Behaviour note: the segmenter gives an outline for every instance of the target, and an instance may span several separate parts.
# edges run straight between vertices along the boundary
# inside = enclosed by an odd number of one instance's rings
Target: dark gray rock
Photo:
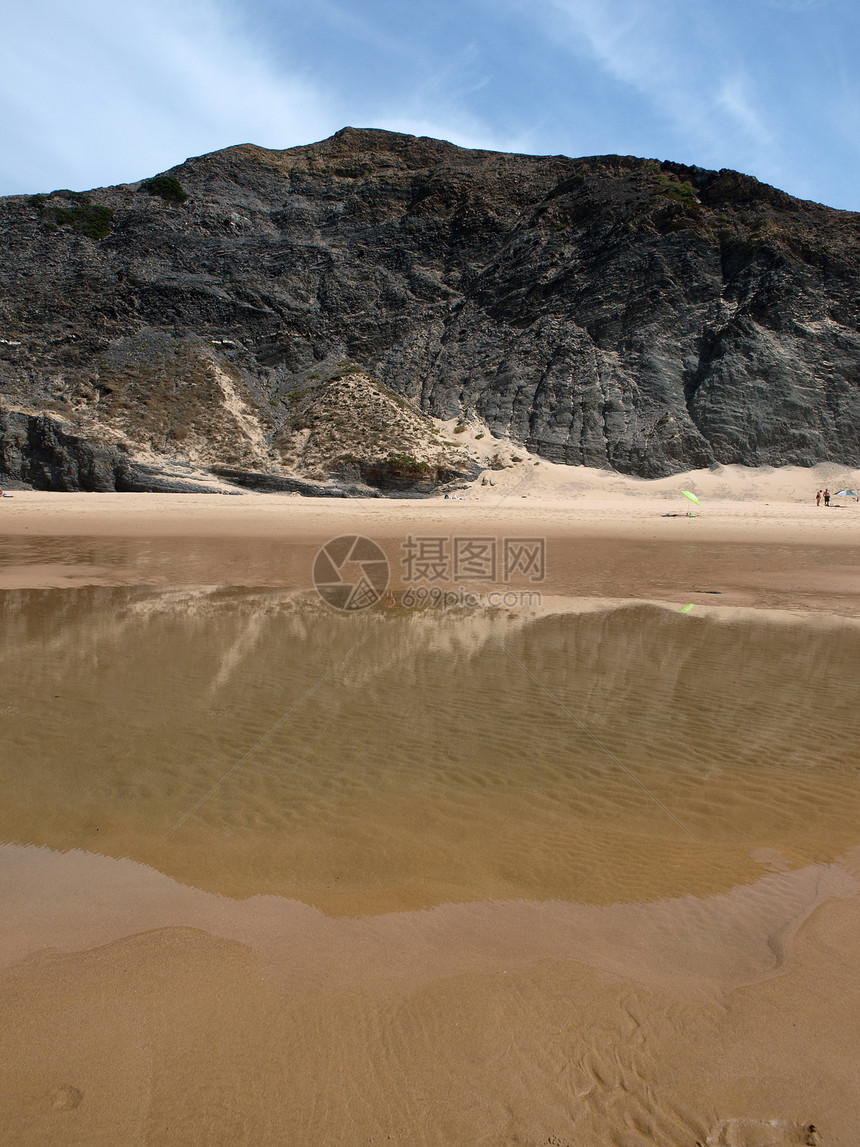
[[[62,223],[78,202],[51,196],[42,204],[20,196],[0,201],[0,396],[7,406],[54,411],[71,424],[83,412],[162,456],[257,473],[282,470],[277,445],[290,422],[296,390],[333,376],[347,359],[432,416],[473,415],[545,458],[653,477],[716,463],[808,465],[825,460],[860,466],[860,224],[856,215],[796,200],[747,176],[625,157],[532,157],[463,150],[446,143],[378,131],[346,129],[322,143],[277,153],[246,145],[187,161],[171,171],[190,198],[174,205],[131,185],[89,192],[88,215]],[[64,441],[51,418],[26,435],[10,414],[4,424],[3,466],[54,488],[117,489],[123,465],[109,447]],[[112,210],[106,237],[87,235],[94,204]],[[258,421],[251,431],[237,401]]]
[[[258,473],[217,467],[212,471],[219,477],[237,486],[261,493],[297,493],[304,496],[344,498],[373,497],[381,497],[378,491],[366,486],[361,487],[344,483],[330,484],[309,481],[271,473]]]
[[[0,485],[21,486],[40,490],[105,492],[116,491],[179,493],[224,493],[222,488],[188,477],[167,477],[162,468],[132,461],[126,452],[114,446],[95,443],[72,433],[61,423],[45,414],[35,415],[18,412],[5,412],[0,408]]]
[[[57,421],[45,415],[29,415],[18,412],[4,413],[0,408],[0,478],[16,480],[36,489],[63,491],[110,491],[118,489],[117,482],[129,467],[129,458],[114,448],[95,444],[70,433]]]

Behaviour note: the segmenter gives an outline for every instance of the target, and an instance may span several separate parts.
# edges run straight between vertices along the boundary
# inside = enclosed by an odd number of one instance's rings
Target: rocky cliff
[[[170,464],[241,474],[349,480],[358,488],[428,486],[474,469],[473,462],[429,420],[463,417],[550,460],[654,477],[711,463],[808,464],[828,460],[860,465],[860,216],[792,198],[747,176],[628,157],[536,157],[464,150],[439,141],[372,130],[345,129],[324,142],[280,152],[244,145],[188,161],[153,180],[80,194],[64,191],[0,200],[0,472],[44,488],[139,488]]]

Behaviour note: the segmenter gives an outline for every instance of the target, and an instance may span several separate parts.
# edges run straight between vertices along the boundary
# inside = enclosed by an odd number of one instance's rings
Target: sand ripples
[[[643,606],[521,617],[492,613],[343,616],[326,613],[301,595],[224,590],[156,592],[105,588],[70,591],[18,591],[4,595],[3,670],[15,683],[14,704],[0,716],[7,753],[0,832],[5,840],[85,849],[141,860],[202,888],[238,895],[278,891],[336,911],[373,910],[510,896],[604,902],[726,889],[761,872],[749,853],[758,846],[782,849],[791,864],[829,860],[855,841],[860,710],[854,678],[859,633],[852,626],[782,625],[751,618],[710,620]],[[344,888],[360,893],[352,910]]]
[[[0,936],[0,1123],[21,1143],[340,1143],[614,1145],[850,1144],[860,1116],[856,1066],[860,773],[856,627],[723,614],[720,620],[636,605],[530,616],[484,613],[333,616],[300,593],[92,588],[2,594],[4,704],[0,705],[0,893],[9,925]]]

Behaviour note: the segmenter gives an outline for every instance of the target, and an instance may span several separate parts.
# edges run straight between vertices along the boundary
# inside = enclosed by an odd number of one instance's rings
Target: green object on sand
[[[698,505],[700,504],[698,497],[694,494],[686,490],[681,491],[684,496],[693,502]]]
[[[686,613],[692,610],[694,602],[681,607],[678,611],[680,613]]]

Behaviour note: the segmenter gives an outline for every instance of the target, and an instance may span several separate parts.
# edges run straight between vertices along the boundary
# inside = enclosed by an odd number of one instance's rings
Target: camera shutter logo
[[[331,540],[317,552],[313,566],[313,583],[319,594],[331,607],[344,611],[359,611],[374,605],[385,595],[389,580],[389,564],[385,553],[375,541],[359,535],[343,535]]]

